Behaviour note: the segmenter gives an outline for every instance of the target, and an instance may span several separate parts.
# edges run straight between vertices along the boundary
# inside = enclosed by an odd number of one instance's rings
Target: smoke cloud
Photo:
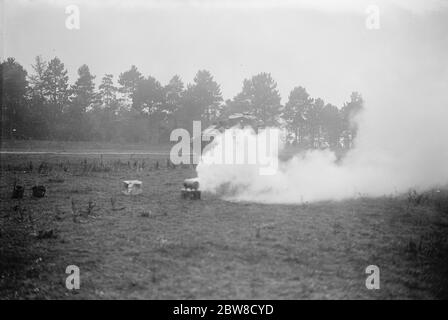
[[[201,162],[197,168],[198,178],[204,191],[220,194],[227,200],[269,203],[298,203],[325,200],[340,200],[360,195],[371,197],[403,193],[412,188],[422,190],[448,184],[448,115],[447,82],[443,72],[436,76],[430,72],[410,73],[404,69],[396,68],[382,74],[380,82],[378,74],[371,74],[368,90],[362,93],[365,101],[364,110],[356,119],[359,129],[354,148],[348,152],[342,160],[337,162],[335,154],[329,150],[315,150],[302,154],[297,154],[287,161],[279,162],[277,172],[273,175],[260,175],[256,165],[223,165]],[[220,144],[215,144],[213,148],[221,148]]]

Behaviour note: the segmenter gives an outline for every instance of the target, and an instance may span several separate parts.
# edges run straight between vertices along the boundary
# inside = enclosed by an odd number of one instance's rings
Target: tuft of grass
[[[88,216],[92,215],[95,212],[93,211],[98,209],[96,204],[93,200],[93,199],[90,198],[88,202],[87,208],[85,213],[87,217]]]
[[[438,212],[440,212],[444,214],[448,214],[448,191],[444,190],[436,189],[432,191],[431,195],[430,202]]]
[[[56,239],[58,236],[55,230],[53,229],[50,229],[46,230],[39,230],[37,235],[37,239],[41,240],[44,239]]]
[[[73,221],[74,223],[78,223],[79,222],[78,215],[79,217],[78,211],[75,204],[75,201],[72,197],[71,199],[71,210]]]
[[[117,201],[115,196],[112,196],[110,199],[112,210],[113,211],[120,211],[125,209],[125,207],[117,207]]]
[[[144,211],[140,213],[141,218],[142,217],[146,217],[144,218],[150,217],[152,213],[151,212],[150,210],[146,210],[148,211]]]
[[[418,193],[415,189],[411,189],[408,193],[407,196],[408,206],[419,206],[427,202],[428,202],[428,195],[424,193]]]

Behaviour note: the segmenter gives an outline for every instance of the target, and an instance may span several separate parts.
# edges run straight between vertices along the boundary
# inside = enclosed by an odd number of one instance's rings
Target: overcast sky
[[[71,82],[75,80],[77,67],[86,63],[98,81],[106,73],[112,73],[116,77],[134,63],[145,76],[152,75],[165,85],[173,75],[179,74],[185,83],[191,82],[198,69],[208,69],[220,85],[225,99],[231,98],[240,91],[243,79],[263,71],[270,72],[276,81],[284,102],[293,86],[305,86],[311,95],[340,106],[348,99],[351,91],[357,90],[363,93],[372,81],[381,81],[381,77],[397,69],[397,74],[420,77],[428,73],[433,77],[448,78],[448,7],[446,1],[411,0],[375,1],[294,0],[230,1],[138,1],[97,1],[4,0],[2,11],[2,55],[15,57],[29,71],[36,55],[41,55],[48,60],[57,56],[64,62],[70,74]],[[67,30],[65,8],[67,4],[78,4],[80,11],[80,30]],[[380,13],[380,30],[370,30],[365,27],[367,6],[371,4],[379,5]]]

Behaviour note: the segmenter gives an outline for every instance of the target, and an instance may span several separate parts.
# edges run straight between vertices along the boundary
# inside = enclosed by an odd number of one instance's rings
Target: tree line
[[[217,123],[236,113],[246,114],[256,119],[259,126],[277,126],[287,129],[289,143],[305,148],[349,148],[358,130],[351,119],[363,108],[363,99],[359,93],[353,91],[349,101],[339,108],[319,98],[312,98],[304,87],[297,86],[290,93],[287,101],[283,106],[276,82],[269,73],[261,73],[243,81],[242,90],[233,99],[223,100],[220,87],[208,70],[199,70],[192,83],[185,85],[179,76],[175,75],[165,86],[152,76],[143,76],[137,67],[133,66],[119,75],[116,82],[112,74],[105,74],[95,89],[95,76],[91,74],[88,65],[82,65],[78,70],[78,77],[73,85],[69,83],[68,71],[61,60],[56,57],[48,61],[37,55],[30,74],[13,58],[8,58],[0,63],[0,94],[1,98],[2,139],[31,139],[88,141],[147,142],[158,144],[168,142],[171,131],[176,128],[192,129],[192,121],[201,120],[204,127]]]

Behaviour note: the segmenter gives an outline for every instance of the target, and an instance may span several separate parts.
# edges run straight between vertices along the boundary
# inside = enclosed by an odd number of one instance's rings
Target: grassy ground
[[[0,299],[35,298],[78,299],[82,298],[159,299],[169,298],[180,299],[214,298],[233,299],[301,299],[328,298],[340,299],[417,298],[448,298],[448,191],[372,199],[362,198],[339,202],[324,202],[300,205],[270,205],[226,202],[213,195],[204,194],[201,201],[181,200],[180,190],[183,179],[196,176],[192,167],[167,168],[165,156],[110,156],[14,155],[2,155],[0,194]],[[68,265],[77,265],[81,272],[81,290],[71,292],[65,288],[65,270]],[[365,286],[365,268],[372,264],[380,266],[381,290],[367,290]],[[143,180],[144,194],[127,196],[120,193],[120,181],[133,178]],[[44,198],[31,198],[30,189],[35,184],[44,184],[48,191]],[[14,183],[23,184],[26,188],[23,200],[10,199]]]

